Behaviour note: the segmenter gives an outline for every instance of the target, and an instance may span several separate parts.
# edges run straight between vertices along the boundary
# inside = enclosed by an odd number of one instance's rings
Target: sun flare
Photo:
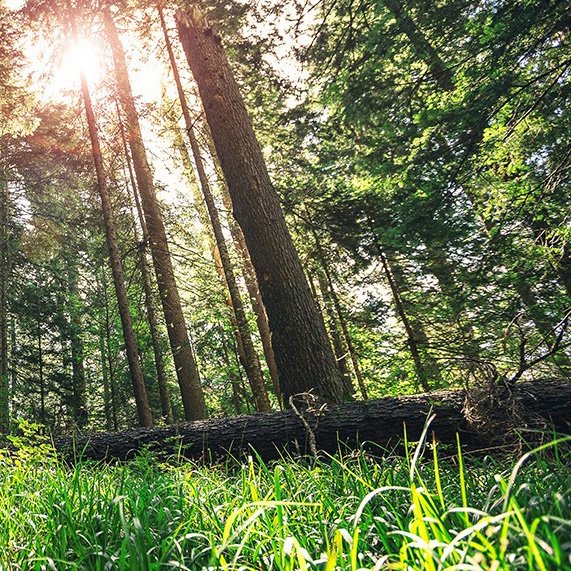
[[[21,9],[24,5],[25,4],[25,0],[3,0],[2,4],[3,4],[5,8],[12,11],[16,11]]]
[[[101,52],[101,48],[95,41],[85,38],[81,38],[76,45],[71,44],[65,49],[56,65],[53,77],[53,88],[57,91],[62,91],[75,88],[79,81],[80,73],[84,73],[89,83],[93,85],[98,83],[104,78],[104,59]]]

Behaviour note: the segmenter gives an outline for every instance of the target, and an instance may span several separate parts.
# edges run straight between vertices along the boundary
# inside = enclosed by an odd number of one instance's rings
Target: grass
[[[457,570],[571,569],[571,456],[568,439],[559,439],[518,459],[497,456],[439,459],[438,447],[416,447],[405,457],[373,458],[365,452],[349,453],[304,462],[284,461],[268,464],[255,460],[203,467],[178,458],[166,464],[146,454],[129,463],[111,466],[84,462],[72,468],[57,460],[46,447],[22,446],[17,454],[0,456],[0,569],[123,569],[144,570],[167,569],[282,569],[382,569]]]

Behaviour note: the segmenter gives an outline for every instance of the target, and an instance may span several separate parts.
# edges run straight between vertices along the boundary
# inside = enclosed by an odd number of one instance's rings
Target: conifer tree
[[[145,216],[151,252],[176,371],[184,408],[185,418],[190,421],[207,417],[207,412],[198,369],[184,318],[180,297],[171,258],[161,209],[156,196],[151,169],[147,157],[129,78],[124,50],[109,8],[105,7],[102,12],[107,36],[112,51],[118,94],[126,119],[126,130],[143,211]]]
[[[229,293],[231,308],[233,312],[238,333],[238,338],[243,356],[243,362],[251,387],[257,411],[266,412],[271,409],[258,356],[253,343],[243,303],[225,239],[219,214],[207,176],[201,152],[194,130],[193,123],[185,94],[183,90],[177,65],[161,8],[159,6],[159,15],[171,66],[175,81],[186,127],[186,131],[192,152],[195,166],[216,243],[217,256],[215,256],[215,264],[219,260]]]
[[[118,247],[114,216],[108,190],[100,144],[88,85],[85,74],[81,69],[80,74],[81,88],[88,126],[97,181],[97,187],[101,201],[106,237],[118,306],[122,324],[127,356],[140,425],[148,427],[154,424],[147,396],[141,364],[130,312],[122,265]],[[73,39],[76,44],[78,36],[71,0],[68,0],[68,9]],[[41,350],[41,337],[39,333],[38,342]],[[42,417],[44,408],[42,399]]]
[[[267,310],[282,390],[286,398],[312,390],[327,401],[340,402],[343,398],[342,380],[327,335],[323,318],[312,296],[299,259],[288,230],[278,197],[271,183],[263,157],[238,86],[222,47],[220,38],[195,7],[189,13],[177,12],[177,23],[182,44],[199,89],[217,153],[231,194],[235,216],[242,229],[258,279],[263,300]]]

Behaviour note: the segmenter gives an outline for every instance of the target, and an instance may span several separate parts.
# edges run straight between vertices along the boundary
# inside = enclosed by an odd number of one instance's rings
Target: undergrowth
[[[126,464],[106,465],[84,462],[69,468],[45,447],[37,449],[20,443],[18,452],[0,455],[0,569],[123,569],[144,570],[167,569],[281,569],[382,569],[457,570],[571,569],[571,477],[569,440],[562,437],[518,458],[491,456],[440,458],[438,446],[411,447],[409,455],[376,457],[362,451],[302,461],[284,460],[266,464],[254,458],[241,464],[236,461],[203,467],[179,458],[164,463],[147,453]]]

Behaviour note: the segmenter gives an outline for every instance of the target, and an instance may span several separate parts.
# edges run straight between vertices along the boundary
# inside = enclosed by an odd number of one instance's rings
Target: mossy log
[[[470,446],[483,444],[481,435],[469,425],[465,412],[466,392],[462,390],[449,390],[420,395],[387,398],[329,406],[319,411],[302,409],[227,418],[188,422],[166,427],[132,429],[122,431],[54,438],[54,443],[58,452],[69,459],[80,457],[98,460],[128,459],[145,449],[158,452],[163,456],[180,455],[197,460],[210,461],[230,455],[237,457],[255,453],[265,460],[278,458],[282,454],[310,454],[312,437],[317,450],[332,453],[343,447],[353,448],[366,444],[371,445],[392,446],[403,437],[405,426],[408,441],[419,440],[428,417],[434,415],[429,431],[441,443],[454,443],[458,432],[462,442]],[[570,432],[571,414],[571,383],[551,380],[517,384],[513,394],[521,410],[532,412],[524,428],[543,428],[547,426],[559,432]]]

